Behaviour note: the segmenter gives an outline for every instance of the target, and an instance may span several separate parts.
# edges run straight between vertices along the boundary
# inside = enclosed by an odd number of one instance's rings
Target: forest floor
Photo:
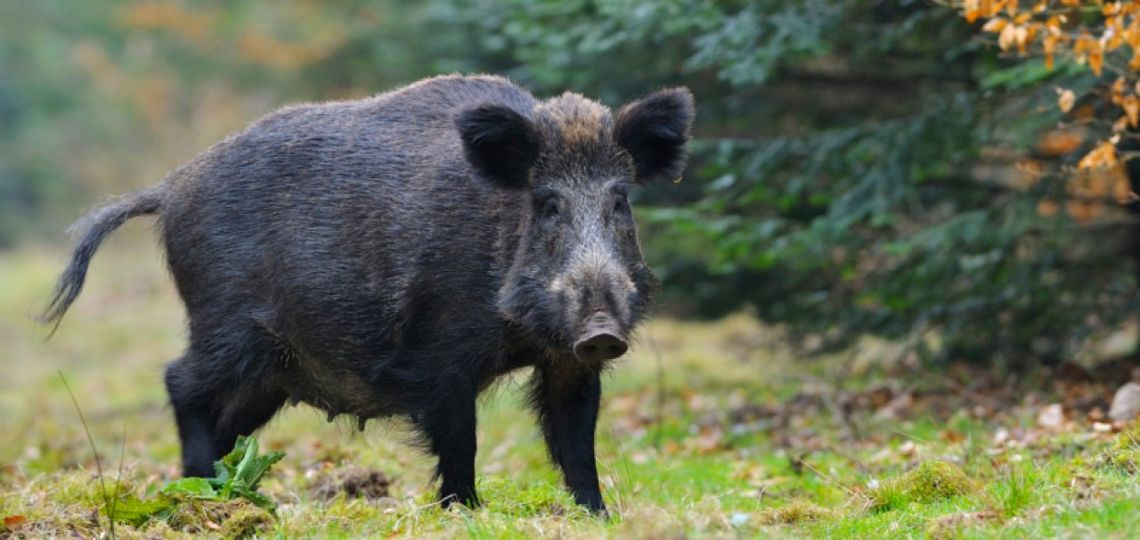
[[[1131,376],[1132,364],[1117,361],[1090,368],[1075,363],[1010,378],[964,364],[925,366],[888,343],[869,341],[842,355],[807,360],[786,345],[779,331],[741,314],[712,324],[658,320],[643,330],[632,353],[620,360],[606,379],[598,446],[602,488],[613,515],[605,521],[576,508],[550,464],[522,396],[525,373],[492,389],[480,402],[478,485],[485,506],[444,510],[433,504],[432,460],[407,443],[412,434],[398,421],[370,422],[362,434],[347,422],[326,423],[324,415],[304,406],[285,410],[258,435],[262,451],[284,451],[284,459],[267,471],[259,489],[277,505],[275,517],[248,503],[184,499],[178,511],[115,526],[122,538],[252,534],[262,537],[670,537],[703,536],[868,538],[955,537],[1140,537],[1140,427],[1109,423],[1102,418],[1115,389]],[[138,229],[97,256],[85,293],[52,339],[30,319],[49,293],[63,253],[32,247],[0,254],[0,478],[0,537],[110,536],[95,459],[60,373],[74,392],[99,452],[103,484],[122,501],[154,501],[177,474],[178,440],[161,381],[164,361],[178,356],[184,337],[181,309],[155,249],[143,247]]]

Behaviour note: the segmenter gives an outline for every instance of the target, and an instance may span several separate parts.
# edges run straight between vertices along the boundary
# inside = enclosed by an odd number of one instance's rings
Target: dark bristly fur
[[[58,281],[56,289],[48,306],[40,317],[43,323],[53,325],[52,334],[56,330],[64,314],[81,292],[90,261],[98,247],[109,234],[128,220],[139,215],[158,213],[162,198],[162,186],[158,185],[123,196],[117,202],[102,207],[88,215],[72,226],[71,232],[78,240],[70,262]]]
[[[258,430],[287,401],[308,403],[330,414],[356,416],[361,427],[370,418],[402,414],[412,420],[428,450],[439,457],[440,499],[477,505],[474,478],[476,396],[500,376],[522,367],[533,366],[531,399],[552,458],[579,504],[604,512],[594,457],[594,435],[604,366],[627,348],[630,332],[645,316],[658,283],[643,260],[626,193],[632,184],[680,175],[694,106],[687,89],[664,90],[625,106],[615,121],[607,108],[571,92],[542,102],[502,77],[446,75],[363,100],[295,106],[272,113],[173,171],[162,183],[98,210],[79,223],[79,243],[43,320],[57,324],[80,290],[92,254],[106,235],[133,216],[157,212],[168,264],[188,314],[190,344],[183,356],[168,364],[165,377],[182,443],[184,475],[210,475],[212,462],[231,448],[237,436]]]

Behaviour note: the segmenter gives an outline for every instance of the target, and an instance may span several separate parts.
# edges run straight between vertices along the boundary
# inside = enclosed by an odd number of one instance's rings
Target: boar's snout
[[[619,357],[628,350],[628,343],[613,333],[600,331],[589,335],[580,340],[575,344],[574,351],[575,355],[581,360],[589,362],[597,362],[609,360]]]
[[[629,344],[621,335],[620,329],[616,321],[608,315],[599,312],[590,318],[581,335],[574,345],[574,354],[578,359],[589,362],[597,362],[609,360],[619,357],[628,350]]]

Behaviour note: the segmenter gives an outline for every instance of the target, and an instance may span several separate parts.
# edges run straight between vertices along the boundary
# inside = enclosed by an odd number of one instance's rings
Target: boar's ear
[[[635,182],[645,183],[663,179],[671,180],[680,176],[685,166],[690,129],[694,115],[693,97],[688,89],[681,87],[658,91],[623,106],[617,116],[613,130],[614,141],[632,157],[635,168]]]
[[[539,139],[536,129],[529,120],[506,106],[486,104],[465,110],[456,117],[455,123],[463,143],[466,160],[483,176],[501,187],[520,188],[529,184],[529,169],[537,157],[539,149]]]

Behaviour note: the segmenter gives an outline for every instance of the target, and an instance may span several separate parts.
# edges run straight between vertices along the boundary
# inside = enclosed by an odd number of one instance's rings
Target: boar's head
[[[467,159],[479,176],[508,192],[515,215],[507,272],[497,298],[499,313],[537,341],[549,354],[596,364],[625,354],[632,328],[646,315],[658,282],[644,261],[628,196],[631,189],[641,184],[678,178],[683,171],[694,112],[692,95],[684,88],[662,90],[623,106],[614,118],[607,108],[571,92],[538,104],[527,115],[502,105],[479,105],[463,111],[455,118]]]

